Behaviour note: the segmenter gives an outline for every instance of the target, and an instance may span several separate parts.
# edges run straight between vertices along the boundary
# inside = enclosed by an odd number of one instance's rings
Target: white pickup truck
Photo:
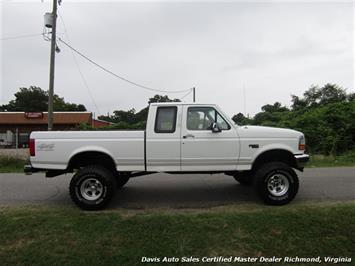
[[[240,183],[245,185],[254,184],[258,193],[267,204],[280,205],[290,202],[297,194],[299,183],[297,175],[293,169],[303,170],[304,165],[310,158],[305,153],[305,136],[296,130],[255,126],[238,126],[214,104],[192,104],[171,102],[150,104],[146,131],[66,131],[32,132],[30,136],[30,164],[25,166],[26,174],[45,170],[47,178],[62,174],[75,172],[69,188],[71,198],[81,209],[96,210],[104,208],[113,196],[115,189],[123,186],[132,177],[161,172],[178,174],[191,173],[224,173],[233,177]]]

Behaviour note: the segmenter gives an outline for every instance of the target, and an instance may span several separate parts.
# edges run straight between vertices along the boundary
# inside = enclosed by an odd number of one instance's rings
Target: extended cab
[[[296,130],[255,126],[238,126],[215,104],[192,104],[171,102],[150,104],[146,131],[67,131],[33,132],[30,137],[30,165],[25,166],[25,173],[45,171],[48,178],[66,173],[75,173],[70,184],[70,197],[81,208],[89,210],[103,209],[114,194],[115,188],[121,187],[132,177],[158,172],[175,173],[223,173],[232,176],[243,185],[254,184],[258,193],[267,204],[280,205],[290,202],[297,194],[299,183],[295,169],[302,170],[309,157],[305,153],[305,136]]]

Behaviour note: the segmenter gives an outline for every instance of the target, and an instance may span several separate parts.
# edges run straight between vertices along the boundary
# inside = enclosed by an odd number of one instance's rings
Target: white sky
[[[354,91],[353,40],[354,32],[353,1],[323,3],[318,1],[306,2],[275,1],[195,2],[146,2],[142,3],[130,2],[75,1],[63,0],[59,10],[64,20],[72,46],[114,72],[143,85],[165,90],[183,90],[196,86],[196,97],[198,102],[217,103],[231,116],[239,112],[257,113],[262,105],[278,101],[289,106],[292,94],[300,95],[312,84],[336,83],[350,91]],[[148,101],[155,93],[135,87],[103,72],[78,56],[77,60],[93,96],[93,101],[84,85],[69,49],[59,42],[60,52],[56,57],[55,92],[67,101],[84,104],[91,112],[105,114],[114,110],[135,108],[137,111],[146,106]],[[1,75],[0,80],[0,104],[7,103],[19,87],[39,86],[43,89],[48,89],[50,43],[43,40],[42,35],[30,38],[0,40]],[[51,1],[6,1],[0,1],[0,39],[23,35],[42,33],[44,12],[51,12]],[[67,41],[62,21],[58,17],[58,36]],[[167,94],[172,98],[179,98],[185,94]],[[246,107],[243,98],[243,89],[246,95]],[[192,94],[184,98],[191,102]]]

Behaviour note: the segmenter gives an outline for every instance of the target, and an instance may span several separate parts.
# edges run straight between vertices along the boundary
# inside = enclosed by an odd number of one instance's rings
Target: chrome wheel
[[[89,178],[85,180],[84,180],[81,185],[80,188],[80,192],[83,198],[90,201],[94,201],[100,198],[103,193],[103,186],[101,182],[95,178]]]
[[[276,173],[272,175],[271,175],[268,180],[267,183],[267,188],[271,195],[279,197],[284,195],[288,192],[289,188],[289,181],[285,173]]]

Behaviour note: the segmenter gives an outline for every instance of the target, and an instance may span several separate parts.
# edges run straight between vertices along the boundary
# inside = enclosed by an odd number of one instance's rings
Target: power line
[[[0,38],[0,41],[12,40],[16,39],[31,38],[39,36],[43,36],[45,34],[43,33],[39,33],[41,34],[36,34],[20,35],[8,37]],[[61,35],[63,33],[57,33],[57,35]]]
[[[10,37],[0,38],[1,41],[6,40],[18,39],[25,38],[31,38],[43,35],[41,34],[29,34],[27,35],[22,35],[14,36]]]
[[[180,100],[182,100],[187,96],[192,93],[193,89],[190,89],[188,93],[181,97]]]
[[[106,72],[126,82],[138,87],[148,90],[157,92],[168,93],[180,93],[185,92],[190,90],[191,89],[174,91],[162,90],[153,88],[142,85],[127,79],[113,72],[97,63],[80,52],[64,41],[60,38],[59,39],[60,43],[61,42],[73,51],[75,52],[88,61],[101,69]]]
[[[77,60],[73,51],[71,50],[72,57],[75,64],[82,79],[83,83],[86,88],[91,99],[98,113],[101,113],[95,101],[89,86],[82,72],[79,64]],[[64,33],[69,43],[71,43],[64,20],[59,11],[58,13],[64,28]]]

